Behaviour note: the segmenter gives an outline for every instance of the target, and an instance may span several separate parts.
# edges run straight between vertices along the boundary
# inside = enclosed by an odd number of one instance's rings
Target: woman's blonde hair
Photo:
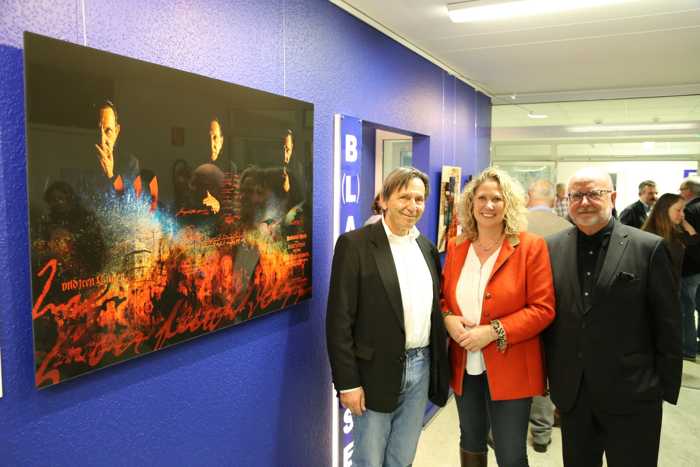
[[[462,193],[458,207],[458,214],[464,235],[470,240],[475,240],[478,236],[477,224],[473,213],[474,205],[474,196],[476,191],[483,182],[490,180],[495,181],[499,185],[504,201],[504,234],[509,237],[516,236],[527,227],[524,191],[520,184],[506,173],[493,167],[489,167],[483,171],[469,182]]]

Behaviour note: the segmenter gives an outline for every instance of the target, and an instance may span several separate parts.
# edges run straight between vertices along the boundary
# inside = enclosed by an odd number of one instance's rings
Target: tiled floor
[[[665,403],[659,463],[660,467],[695,467],[700,465],[700,364],[684,362],[683,386],[677,407]],[[424,430],[419,443],[417,455],[413,467],[459,467],[458,428],[458,420],[454,402],[452,399],[433,419]],[[553,432],[552,443],[545,454],[537,453],[528,444],[528,455],[530,466],[537,467],[562,467],[561,452],[561,437],[559,429],[555,428]],[[489,466],[497,466],[493,451],[489,450]]]

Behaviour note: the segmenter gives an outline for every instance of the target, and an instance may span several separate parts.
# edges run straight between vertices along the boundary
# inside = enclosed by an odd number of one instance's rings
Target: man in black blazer
[[[553,272],[557,306],[555,322],[544,333],[547,367],[552,400],[561,412],[564,466],[569,467],[599,467],[604,453],[609,467],[640,467],[657,465],[663,399],[675,405],[679,392],[682,368],[678,287],[674,283],[669,255],[660,237],[618,223],[611,215],[615,194],[609,175],[592,169],[582,169],[570,179],[568,189],[570,201],[569,214],[576,226],[547,238]]]
[[[446,349],[446,334],[439,308],[440,280],[440,265],[437,250],[429,240],[419,233],[415,225],[422,215],[429,190],[427,175],[415,169],[403,167],[392,171],[384,182],[380,203],[384,213],[381,221],[341,235],[337,241],[333,260],[326,323],[328,350],[334,384],[342,405],[352,412],[354,428],[353,466],[407,466],[413,462],[428,398],[437,405],[445,405],[448,393],[449,370]]]
[[[625,208],[620,215],[619,220],[623,224],[640,229],[647,218],[649,213],[655,202],[658,194],[655,182],[651,180],[645,180],[640,183],[638,188],[639,200]]]

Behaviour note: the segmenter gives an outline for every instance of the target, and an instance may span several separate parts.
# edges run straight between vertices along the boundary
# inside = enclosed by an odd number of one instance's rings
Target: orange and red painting
[[[35,373],[36,387],[44,387],[190,339],[289,307],[311,297],[311,220],[313,113],[312,104],[26,33],[25,42],[28,166]]]

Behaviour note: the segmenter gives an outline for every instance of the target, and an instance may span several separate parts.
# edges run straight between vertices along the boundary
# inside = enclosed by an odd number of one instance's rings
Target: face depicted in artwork
[[[420,178],[414,177],[408,182],[406,186],[395,191],[391,194],[388,200],[381,201],[384,212],[384,220],[393,233],[401,236],[406,235],[422,216],[425,208],[425,186],[423,182]]]
[[[293,151],[294,145],[292,133],[288,133],[284,139],[284,143],[283,147],[284,151],[284,165],[288,164],[291,158]]]
[[[684,213],[685,201],[681,199],[669,207],[668,211],[668,215],[670,219],[673,224],[678,225],[682,223],[684,219]]]
[[[223,146],[224,138],[221,132],[221,128],[219,123],[216,119],[210,122],[209,136],[210,140],[210,146],[211,152],[210,157],[211,161],[216,161],[218,158],[221,150]]]
[[[648,206],[652,206],[656,201],[658,193],[655,186],[645,186],[641,193],[640,193],[639,197],[642,202]]]
[[[99,111],[98,121],[99,139],[99,144],[95,145],[99,162],[102,170],[106,177],[111,179],[114,175],[114,150],[120,130],[114,109],[108,106],[104,106]]]
[[[609,181],[602,174],[598,176],[587,176],[581,177],[573,176],[569,184],[568,189],[570,202],[569,207],[569,215],[579,229],[588,235],[591,235],[603,228],[610,220],[616,195]]]
[[[490,229],[503,226],[505,207],[505,200],[499,184],[496,180],[487,179],[477,187],[474,193],[473,204],[473,215],[479,229]]]
[[[100,134],[100,146],[112,152],[114,150],[120,130],[120,126],[116,121],[114,110],[108,106],[100,110],[98,123]]]

